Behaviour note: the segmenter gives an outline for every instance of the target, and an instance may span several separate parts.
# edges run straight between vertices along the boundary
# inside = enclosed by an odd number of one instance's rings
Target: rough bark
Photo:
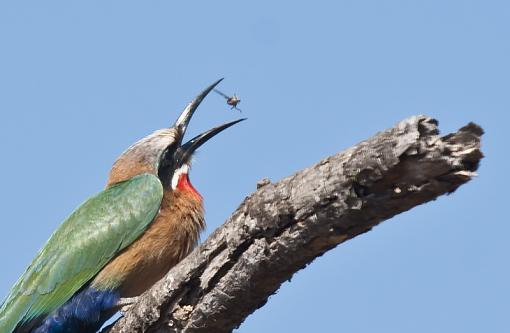
[[[425,116],[416,116],[406,120],[345,151],[329,157],[274,184],[265,181],[258,183],[258,190],[248,197],[222,226],[215,231],[208,239],[150,290],[119,320],[109,329],[109,333],[132,332],[205,332],[209,333],[230,332],[241,324],[247,316],[266,303],[268,297],[296,272],[330,249],[347,240],[366,232],[379,223],[413,207],[454,191],[473,177],[483,155],[480,150],[480,138],[484,131],[472,122],[455,133],[442,137],[438,135],[437,121]]]

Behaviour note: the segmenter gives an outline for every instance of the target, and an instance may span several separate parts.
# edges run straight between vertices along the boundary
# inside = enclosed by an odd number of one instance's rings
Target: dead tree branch
[[[246,198],[229,219],[189,256],[169,272],[167,276],[141,297],[138,303],[109,329],[109,333],[132,332],[204,332],[211,333],[230,332],[241,324],[246,317],[264,304],[282,283],[319,256],[343,242],[367,231],[386,219],[455,190],[473,177],[483,155],[480,150],[480,138],[484,131],[472,122],[455,133],[439,137],[436,120],[423,116],[417,116],[408,119],[343,152],[327,158],[276,183],[260,183],[257,191]]]

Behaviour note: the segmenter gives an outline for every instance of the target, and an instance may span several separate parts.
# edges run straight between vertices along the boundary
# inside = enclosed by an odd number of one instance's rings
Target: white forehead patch
[[[175,171],[172,177],[172,180],[171,185],[173,190],[175,190],[178,184],[179,179],[182,174],[187,174],[189,171],[189,165],[187,164],[185,164],[183,165],[177,169]]]
[[[164,129],[158,130],[147,136],[141,139],[132,145],[117,159],[116,163],[124,157],[130,160],[139,160],[143,161],[157,170],[160,160],[162,154],[168,146],[175,142],[176,138],[176,132],[174,128]]]

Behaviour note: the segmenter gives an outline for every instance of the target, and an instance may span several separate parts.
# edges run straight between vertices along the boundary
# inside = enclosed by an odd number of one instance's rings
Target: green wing
[[[119,252],[139,237],[157,214],[163,195],[162,185],[155,175],[143,174],[109,188],[89,199],[75,210],[53,234],[15,285],[0,308],[0,333],[11,333],[18,324],[26,322],[41,315],[49,313],[61,306],[77,291],[92,278]]]

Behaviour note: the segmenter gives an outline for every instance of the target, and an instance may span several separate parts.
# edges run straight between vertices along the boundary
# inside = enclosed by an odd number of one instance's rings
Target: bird
[[[202,197],[190,182],[189,175],[193,153],[208,140],[228,128],[246,119],[240,119],[225,123],[200,134],[183,143],[183,139],[191,119],[200,103],[222,79],[208,87],[189,103],[171,127],[158,130],[134,143],[117,158],[110,171],[105,189],[87,200],[76,209],[69,216],[51,236],[13,287],[0,307],[0,333],[96,333],[106,320],[119,311],[122,307],[133,303],[138,296],[159,280],[194,248],[205,225]]]
[[[217,89],[214,89],[214,93],[215,92],[223,97],[227,100],[227,104],[231,106],[231,109],[235,109],[239,111],[240,112],[242,112],[243,111],[236,106],[241,102],[241,99],[235,94],[231,96],[228,95],[222,92]]]

